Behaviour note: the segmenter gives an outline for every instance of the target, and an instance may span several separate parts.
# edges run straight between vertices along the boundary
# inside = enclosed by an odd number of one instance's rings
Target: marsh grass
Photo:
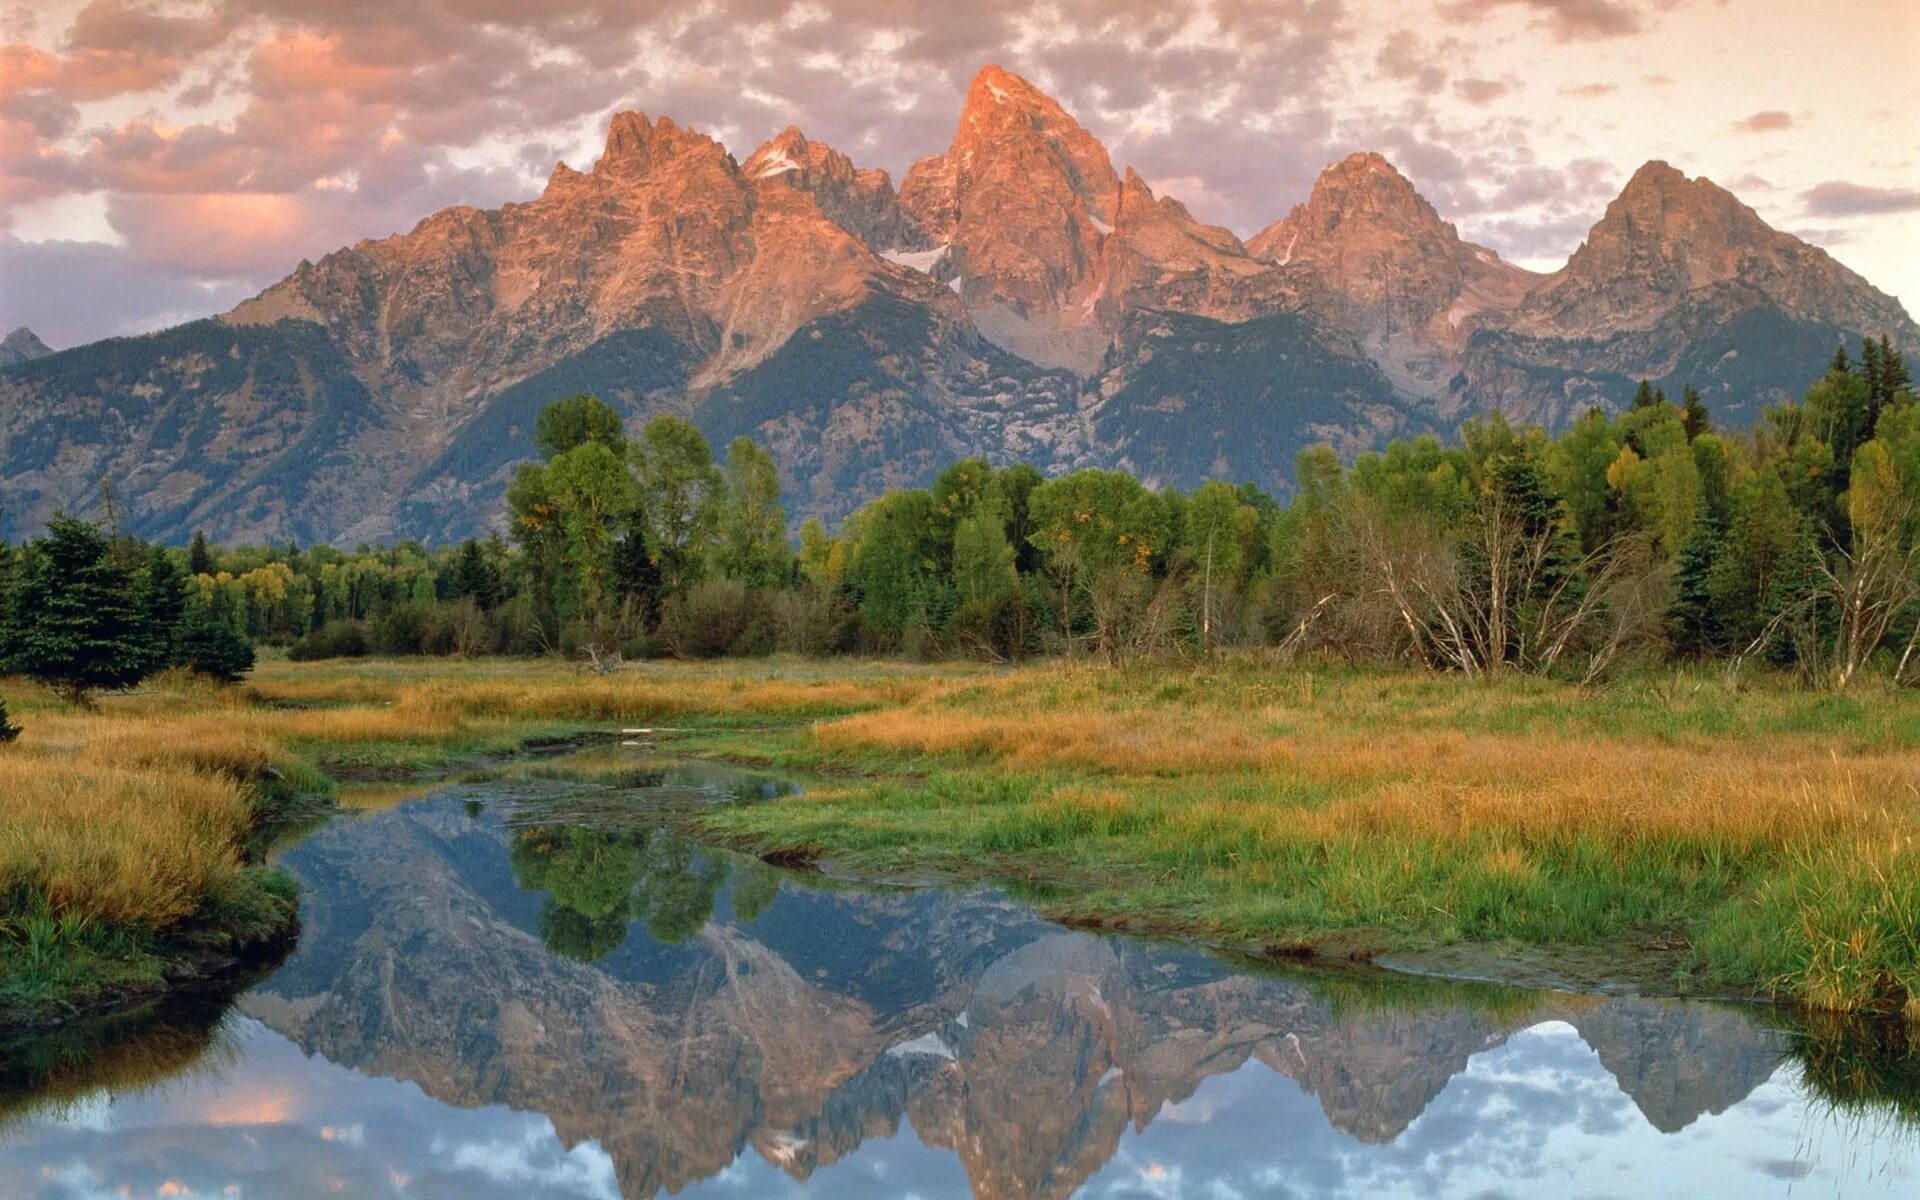
[[[1670,670],[1591,691],[1526,676],[1485,683],[1444,676],[1235,660],[1111,671],[1056,664],[1009,670],[776,660],[698,665],[646,664],[601,677],[550,662],[264,663],[246,690],[164,685],[149,696],[107,698],[99,715],[70,714],[31,690],[6,695],[29,732],[0,757],[16,786],[0,797],[0,874],[11,911],[84,920],[77,930],[142,934],[212,907],[243,911],[232,832],[249,820],[249,776],[276,763],[288,789],[312,782],[297,764],[365,771],[347,793],[374,807],[415,793],[420,774],[505,760],[529,739],[634,726],[669,728],[681,748],[820,773],[803,795],[699,814],[706,832],[748,847],[832,856],[869,872],[934,872],[1045,885],[1044,907],[1060,917],[1286,949],[1361,954],[1454,942],[1618,949],[1685,944],[1693,986],[1766,989],[1827,1010],[1920,1009],[1920,696],[1870,687],[1841,698],[1797,690],[1785,679]]]
[[[1828,1010],[1920,1008],[1920,701],[1891,689],[1837,699],[1771,680],[1735,682],[1720,674],[1666,673],[1594,693],[1531,678],[1484,684],[1446,677],[1227,663],[1203,673],[1051,667],[930,691],[915,701],[822,723],[769,756],[774,761],[928,771],[918,786],[853,782],[766,807],[714,815],[712,825],[735,838],[892,868],[968,870],[1072,882],[1046,903],[1056,916],[1359,954],[1455,941],[1633,948],[1682,940],[1692,949],[1688,974],[1709,987],[1758,987]]]

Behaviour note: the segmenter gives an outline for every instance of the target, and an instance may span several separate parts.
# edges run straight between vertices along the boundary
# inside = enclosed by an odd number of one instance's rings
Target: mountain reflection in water
[[[221,1015],[189,1002],[105,1029],[0,1047],[0,1196],[648,1197],[663,1194],[949,1197],[1586,1194],[1603,1195],[1920,1195],[1920,1071],[1900,1029],[1787,1028],[1782,1017],[1698,1002],[1617,999],[1251,969],[1198,951],[1068,931],[991,892],[861,888],[798,877],[617,818],[657,799],[761,794],[757,781],[665,771],[598,787],[527,778],[447,787],[383,813],[334,821],[282,855],[305,885],[305,930],[296,954]]]

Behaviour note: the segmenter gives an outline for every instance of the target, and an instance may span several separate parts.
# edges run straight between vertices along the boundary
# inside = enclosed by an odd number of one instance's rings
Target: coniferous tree
[[[197,576],[215,574],[217,567],[204,530],[197,530],[191,541],[188,554],[188,573]]]
[[[1725,540],[1725,530],[1719,520],[1710,513],[1704,513],[1696,521],[1676,559],[1673,583],[1673,597],[1666,611],[1670,646],[1675,654],[1685,657],[1704,657],[1722,648],[1725,641],[1726,629],[1713,593],[1714,570]]]
[[[492,611],[504,597],[504,580],[501,572],[477,540],[467,539],[460,548],[448,578],[450,598],[455,599],[470,597],[482,611]]]
[[[31,541],[5,603],[4,619],[0,619],[0,661],[8,669],[49,684],[72,703],[86,705],[93,689],[131,687],[154,669],[152,640],[144,629],[145,615],[136,599],[128,572],[112,560],[109,540],[96,526],[58,513],[49,521],[46,536]]]
[[[1649,380],[1641,379],[1638,384],[1632,402],[1632,408],[1636,410],[1651,408],[1658,403],[1655,390]]]
[[[659,615],[662,579],[661,571],[649,543],[644,514],[636,507],[624,532],[614,546],[612,569],[612,582],[616,600],[623,604],[632,604],[641,620],[648,625],[654,623]]]
[[[181,625],[177,643],[178,660],[194,673],[225,683],[237,682],[255,667],[254,646],[236,631],[229,598],[226,592],[216,591],[211,598],[192,606]]]
[[[143,634],[145,662],[150,674],[180,663],[177,638],[187,606],[186,581],[175,561],[163,548],[156,546],[149,549],[146,564],[132,581],[135,600],[144,620]]]
[[[1691,383],[1683,387],[1683,400],[1681,412],[1681,418],[1688,443],[1692,442],[1703,434],[1713,432],[1710,416],[1699,392]]]

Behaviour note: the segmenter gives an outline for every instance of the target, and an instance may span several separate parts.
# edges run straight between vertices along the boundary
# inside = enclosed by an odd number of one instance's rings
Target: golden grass
[[[77,754],[37,755],[30,750],[0,755],[0,877],[9,889],[42,896],[53,913],[154,930],[197,913],[209,894],[218,894],[241,869],[238,849],[252,806],[243,786],[230,777],[189,766],[113,762],[91,747]]]
[[[1162,713],[1149,722],[1136,713],[1035,711],[1012,714],[980,715],[917,707],[858,714],[818,726],[812,736],[828,750],[880,749],[925,754],[958,754],[984,757],[1001,764],[1025,767],[1080,767],[1120,773],[1148,775],[1275,768],[1283,764],[1286,752],[1282,744],[1244,729],[1218,727],[1201,718]]]
[[[1053,664],[930,691],[907,703],[823,722],[811,728],[804,760],[917,766],[935,772],[923,795],[856,789],[722,819],[733,832],[887,860],[906,848],[928,864],[956,865],[985,855],[1011,873],[1087,880],[1102,906],[1232,936],[1309,941],[1341,928],[1376,932],[1389,944],[1461,937],[1575,941],[1681,934],[1698,939],[1703,967],[1727,980],[1770,987],[1819,1007],[1856,1008],[1894,1001],[1920,1013],[1920,697],[1887,689],[1846,699],[1796,691],[1784,682],[1670,674],[1596,693],[1528,678],[1488,685],[1431,675],[1328,670],[1272,671],[1229,662],[1204,673],[1146,669],[1106,673]]]
[[[1229,694],[1208,702],[1157,702],[1140,691],[1117,703],[1110,695],[1067,702],[1029,677],[1025,688],[1007,684],[968,693],[964,710],[939,691],[906,706],[858,714],[816,725],[811,736],[825,751],[951,755],[1005,769],[1075,768],[1126,782],[1133,776],[1198,778],[1249,774],[1275,783],[1273,800],[1200,805],[1210,819],[1236,821],[1291,841],[1386,835],[1454,840],[1506,833],[1524,844],[1545,839],[1601,837],[1620,842],[1678,838],[1721,841],[1742,848],[1846,836],[1912,838],[1920,829],[1920,744],[1858,750],[1827,734],[1776,737],[1704,736],[1675,741],[1562,734],[1477,732],[1442,726],[1395,729],[1392,720],[1362,706],[1306,709],[1237,705]],[[1136,803],[1157,803],[1157,789],[1138,779]],[[1323,803],[1301,805],[1294,796],[1324,796]]]

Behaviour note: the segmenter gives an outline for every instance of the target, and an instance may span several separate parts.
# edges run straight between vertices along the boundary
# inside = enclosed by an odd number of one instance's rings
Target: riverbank
[[[48,701],[24,706],[33,732],[0,754],[0,1028],[57,1024],[207,983],[265,960],[290,945],[298,928],[297,892],[291,877],[262,864],[249,848],[263,828],[318,789],[321,781],[259,739],[220,725],[214,691],[180,682],[172,695],[121,700],[96,713],[73,712]]]
[[[1799,691],[1780,679],[1666,671],[1592,692],[1527,678],[1485,684],[1447,676],[1243,662],[1107,671],[1051,663],[1013,670],[771,659],[706,665],[648,664],[600,677],[558,663],[426,661],[266,664],[244,689],[109,699],[95,718],[15,705],[29,733],[0,760],[50,755],[72,722],[96,721],[170,748],[171,759],[115,754],[132,812],[152,775],[225,739],[333,775],[377,779],[430,775],[580,731],[659,726],[676,748],[815,774],[803,795],[685,817],[700,833],[785,861],[826,859],[863,876],[990,879],[1018,886],[1050,915],[1082,924],[1188,936],[1285,955],[1470,963],[1497,977],[1502,961],[1620,961],[1620,976],[1675,993],[1765,992],[1815,1009],[1920,1013],[1920,696],[1868,689],[1842,697]],[[219,775],[219,758],[185,768],[197,780]],[[69,825],[75,847],[98,841]]]

